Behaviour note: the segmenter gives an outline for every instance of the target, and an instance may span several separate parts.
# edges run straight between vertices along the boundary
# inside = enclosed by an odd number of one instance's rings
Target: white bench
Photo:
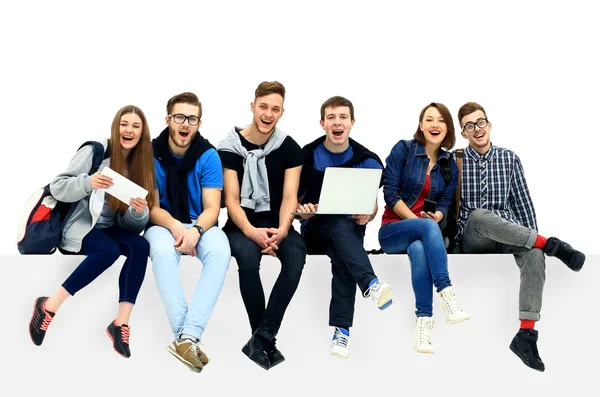
[[[327,256],[309,256],[297,291],[287,311],[278,339],[278,345],[288,360],[268,373],[249,361],[240,350],[249,337],[250,328],[239,291],[236,262],[232,260],[223,289],[203,338],[206,352],[212,360],[201,375],[192,374],[164,349],[172,337],[166,316],[155,285],[150,263],[131,320],[131,358],[127,361],[114,353],[104,329],[117,313],[118,277],[124,257],[86,288],[67,301],[51,325],[43,345],[37,348],[30,341],[27,330],[34,297],[53,293],[83,258],[56,254],[51,256],[4,256],[2,276],[4,346],[2,357],[4,371],[14,370],[23,375],[8,376],[0,387],[6,390],[22,390],[18,394],[37,395],[36,387],[43,387],[45,395],[70,395],[76,388],[95,395],[109,395],[120,390],[135,395],[154,393],[228,395],[252,390],[249,395],[266,395],[256,388],[259,383],[276,395],[382,394],[407,395],[426,389],[461,396],[537,394],[553,391],[575,392],[595,387],[595,361],[600,352],[594,336],[600,325],[595,299],[600,272],[600,256],[589,257],[581,273],[574,273],[553,257],[547,260],[547,278],[540,330],[539,349],[548,369],[542,375],[524,366],[507,347],[517,330],[519,272],[511,255],[449,255],[450,277],[465,308],[472,318],[465,323],[450,325],[444,323],[438,297],[434,295],[434,355],[417,354],[411,349],[414,318],[414,297],[410,282],[410,273],[407,255],[373,255],[371,260],[378,276],[394,287],[394,304],[384,311],[379,311],[370,300],[357,297],[350,358],[346,361],[328,356],[332,329],[328,324],[331,272]],[[180,267],[186,295],[190,296],[201,270],[199,260],[183,256]],[[279,270],[279,261],[266,256],[262,263],[263,284],[268,295]],[[454,381],[465,384],[460,390],[452,386]]]

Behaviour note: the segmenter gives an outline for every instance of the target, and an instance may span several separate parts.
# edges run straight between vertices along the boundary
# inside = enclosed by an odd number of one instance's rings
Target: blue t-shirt
[[[350,146],[344,151],[340,153],[336,153],[330,152],[325,146],[323,142],[314,150],[314,160],[315,170],[323,171],[330,166],[338,166],[350,160],[353,156],[353,148]],[[368,158],[363,161],[353,166],[353,168],[369,168],[382,169],[381,165],[373,158]]]
[[[193,221],[199,217],[203,210],[202,203],[202,188],[212,188],[223,189],[223,175],[221,162],[216,150],[211,148],[202,154],[196,163],[195,168],[190,171],[187,176],[189,206],[190,210],[190,218]],[[173,211],[167,197],[166,172],[159,162],[155,157],[154,161],[156,173],[157,185],[159,193],[160,207],[169,212]],[[173,155],[177,162],[183,161],[183,157],[179,157]]]
[[[353,155],[353,150],[350,145],[345,151],[338,153],[330,152],[322,142],[314,151],[314,168],[320,171],[324,171],[326,167],[342,165],[352,159]],[[352,166],[352,168],[367,168],[382,169],[382,167],[374,158],[368,158],[363,161]],[[300,220],[301,228],[301,232],[303,232],[305,225],[313,218],[306,220]],[[352,215],[348,215],[348,218],[352,219]],[[366,225],[362,226],[366,228]]]

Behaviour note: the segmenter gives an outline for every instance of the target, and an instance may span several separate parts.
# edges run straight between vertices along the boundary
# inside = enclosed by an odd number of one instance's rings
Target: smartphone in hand
[[[435,213],[437,205],[437,202],[431,200],[425,199],[424,202],[423,210],[424,212],[428,212]]]

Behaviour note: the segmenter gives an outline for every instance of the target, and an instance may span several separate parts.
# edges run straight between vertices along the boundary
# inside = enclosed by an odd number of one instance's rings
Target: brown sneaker
[[[197,372],[201,372],[205,364],[200,360],[199,355],[204,355],[208,363],[208,359],[195,343],[190,340],[178,340],[173,341],[171,345],[167,346],[167,350],[183,363],[192,371]]]
[[[199,341],[195,343],[195,344],[197,348],[198,359],[201,361],[204,366],[206,366],[209,362],[210,360],[206,354],[201,350],[200,345],[201,347],[201,342]]]

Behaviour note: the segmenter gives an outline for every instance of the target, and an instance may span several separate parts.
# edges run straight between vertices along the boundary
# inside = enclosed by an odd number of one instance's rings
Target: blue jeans
[[[218,227],[214,226],[207,230],[196,246],[197,257],[202,263],[202,271],[189,305],[187,304],[182,285],[179,269],[181,253],[174,249],[175,239],[169,230],[160,226],[152,226],[143,234],[150,244],[150,256],[156,284],[168,317],[172,331],[177,338],[182,332],[200,339],[205,329],[222,288],[229,265],[231,257],[229,244],[226,236]],[[195,223],[184,224],[189,229]]]
[[[382,250],[388,254],[399,254],[408,252],[411,265],[411,271],[412,285],[416,301],[416,317],[424,316],[431,317],[433,313],[432,301],[434,284],[438,292],[451,285],[447,265],[447,255],[439,225],[430,219],[412,218],[386,224],[379,229],[379,240]]]
[[[93,281],[116,261],[122,255],[126,256],[119,278],[119,302],[127,302],[135,304],[136,299],[144,279],[148,260],[149,245],[144,238],[138,234],[115,225],[104,229],[93,228],[83,239],[81,248],[78,253],[73,253],[61,250],[63,254],[82,254],[87,256],[62,285],[72,296]]]

